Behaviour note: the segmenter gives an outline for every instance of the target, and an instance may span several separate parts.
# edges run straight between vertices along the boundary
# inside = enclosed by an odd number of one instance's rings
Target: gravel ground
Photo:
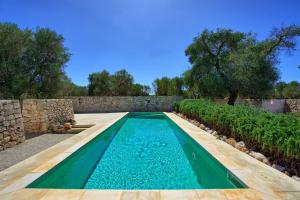
[[[1,151],[0,152],[0,171],[1,171],[37,153],[41,152],[41,151],[50,147],[74,135],[75,134],[45,134],[38,136],[34,137],[31,135],[27,135],[26,137],[26,141],[14,147],[6,149],[7,150]]]

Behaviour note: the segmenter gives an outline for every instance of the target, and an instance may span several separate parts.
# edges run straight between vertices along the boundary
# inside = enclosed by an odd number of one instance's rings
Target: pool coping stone
[[[218,140],[210,134],[173,113],[167,112],[163,112],[167,116],[196,141],[214,157],[243,182],[249,187],[242,189],[209,189],[187,190],[103,190],[81,189],[48,189],[26,188],[26,186],[63,160],[127,114],[127,111],[104,122],[95,125],[78,134],[59,143],[7,169],[0,172],[0,199],[27,199],[41,199],[45,200],[74,199],[82,200],[89,199],[119,199],[125,200],[144,199],[163,200],[176,199],[181,200],[190,199],[194,200],[201,199],[209,199],[232,200],[237,199],[241,200],[274,199],[300,199],[300,183],[271,167],[234,148],[225,142]]]

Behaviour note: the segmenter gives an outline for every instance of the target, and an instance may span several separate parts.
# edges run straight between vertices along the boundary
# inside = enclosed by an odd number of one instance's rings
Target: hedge
[[[294,158],[299,159],[300,155],[300,119],[298,116],[291,114],[276,114],[252,107],[239,105],[233,106],[217,104],[210,101],[200,99],[202,100],[183,100],[175,105],[175,109],[179,112],[191,118],[200,119],[208,124],[212,124],[216,127],[220,127],[225,130],[229,131],[231,135],[234,135],[247,141],[252,141],[260,146],[265,150],[286,156],[288,158]]]

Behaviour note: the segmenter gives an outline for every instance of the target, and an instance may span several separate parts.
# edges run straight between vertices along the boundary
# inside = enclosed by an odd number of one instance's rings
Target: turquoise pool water
[[[139,117],[136,118],[132,117],[126,120],[111,143],[106,150],[87,182],[84,188],[102,188],[107,189],[111,188],[128,189],[147,189],[164,188],[168,189],[177,188],[203,188],[198,182],[197,178],[180,144],[168,122],[163,118],[156,118],[152,119]]]
[[[245,186],[196,142],[183,131],[173,122],[161,113],[130,113],[98,136],[27,187],[32,188],[74,188],[97,189],[172,189],[233,188],[243,188]]]

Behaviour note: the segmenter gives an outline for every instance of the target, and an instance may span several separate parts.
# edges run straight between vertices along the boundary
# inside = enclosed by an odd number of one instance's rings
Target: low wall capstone
[[[20,106],[20,104],[18,100],[0,100],[0,151],[14,146],[20,143],[25,141],[25,138],[24,129],[21,111]]]
[[[179,96],[84,96],[80,97],[65,97],[71,99],[73,103],[74,113],[86,113],[109,112],[136,112],[141,111],[139,112],[154,111],[171,111],[175,102],[182,100],[183,98]]]

